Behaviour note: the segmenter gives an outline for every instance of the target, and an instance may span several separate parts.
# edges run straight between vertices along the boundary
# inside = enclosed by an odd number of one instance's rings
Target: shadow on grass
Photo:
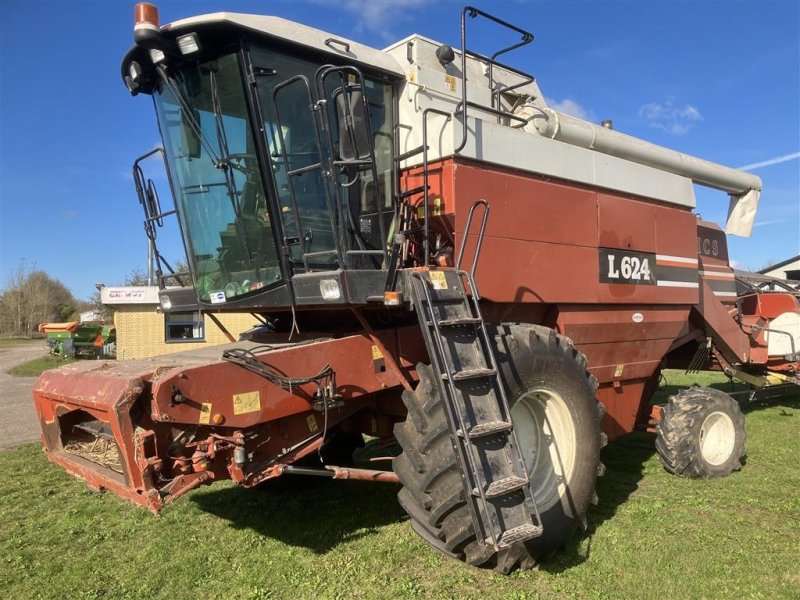
[[[623,436],[608,444],[601,452],[601,460],[606,467],[606,474],[597,479],[596,489],[599,499],[598,506],[590,508],[587,517],[587,531],[577,531],[570,542],[539,567],[545,571],[551,573],[559,573],[581,564],[588,559],[591,552],[592,536],[604,522],[613,518],[620,506],[626,502],[632,493],[636,491],[644,473],[644,465],[655,452],[655,435],[643,432],[634,432]]]
[[[539,568],[547,572],[558,573],[567,570],[582,563],[588,559],[591,552],[592,536],[604,522],[613,518],[619,508],[637,488],[644,475],[644,465],[655,453],[655,435],[643,432],[634,432],[621,437],[609,444],[601,453],[601,459],[607,469],[605,476],[598,478],[596,486],[599,499],[598,506],[590,509],[587,518],[587,531],[578,532],[571,541]],[[740,403],[744,414],[761,409],[771,407],[781,407],[780,418],[800,418],[800,390],[784,389],[779,396],[749,402],[745,400]],[[728,382],[718,384],[706,385],[727,392],[749,389],[743,384],[734,384],[733,390]],[[661,391],[666,391],[664,399],[687,386],[662,386]]]
[[[219,489],[213,488],[195,494],[190,498],[201,510],[226,520],[234,529],[251,529],[268,538],[323,554],[342,544],[372,535],[384,526],[404,521],[407,517],[395,498],[400,486],[356,481],[337,481],[315,477],[285,476],[251,490],[232,487]],[[621,505],[636,491],[644,475],[644,465],[655,453],[654,434],[635,432],[615,440],[602,450],[601,459],[607,468],[606,475],[597,479],[598,506],[590,509],[587,518],[587,531],[577,533],[572,540],[539,568],[547,572],[559,573],[581,564],[589,558],[593,535],[605,521],[612,519]],[[768,406],[783,406],[787,417],[800,417],[800,394],[769,400],[742,404],[745,412]],[[726,391],[727,383],[711,386]],[[686,386],[674,386],[676,391]]]
[[[251,529],[264,536],[292,546],[302,547],[322,555],[340,544],[373,535],[380,527],[405,520],[406,515],[398,503],[396,496],[400,486],[393,484],[328,479],[316,477],[287,475],[250,490],[235,488],[211,489],[207,492],[194,494],[191,499],[200,509],[228,521],[230,527],[237,529]]]
[[[742,411],[745,415],[758,410],[769,407],[782,407],[780,415],[786,417],[795,417],[800,419],[800,412],[793,412],[800,410],[800,388],[797,388],[798,391],[790,390],[786,391],[779,396],[773,397],[762,398],[757,397],[753,402],[743,401],[740,404]]]

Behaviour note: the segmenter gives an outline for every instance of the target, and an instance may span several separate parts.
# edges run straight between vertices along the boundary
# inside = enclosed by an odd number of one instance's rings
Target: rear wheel
[[[693,387],[683,390],[668,399],[668,404],[663,408],[657,431],[656,448],[664,468],[671,473],[688,478],[708,478],[725,476],[741,468],[745,453],[746,433],[743,414],[737,402],[726,393],[710,388]]]
[[[545,555],[561,546],[568,540],[576,526],[585,522],[585,515],[591,501],[596,499],[594,484],[600,470],[599,449],[606,441],[598,426],[604,410],[595,400],[597,381],[586,370],[586,360],[567,339],[546,328],[528,325],[505,325],[489,329],[496,339],[501,375],[511,406],[512,421],[531,483],[531,491],[541,515],[544,532],[540,537],[498,551],[477,541],[469,510],[443,405],[439,397],[431,366],[418,365],[420,381],[415,391],[404,393],[403,399],[408,409],[407,421],[396,426],[395,434],[404,452],[392,464],[403,485],[398,499],[411,518],[411,526],[431,545],[450,556],[474,565],[507,573],[516,568],[530,568]]]

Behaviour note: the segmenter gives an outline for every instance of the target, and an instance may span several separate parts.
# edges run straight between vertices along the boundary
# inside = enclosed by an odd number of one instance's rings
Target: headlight
[[[322,298],[326,300],[336,300],[341,298],[341,291],[337,280],[333,279],[322,279],[319,285]]]

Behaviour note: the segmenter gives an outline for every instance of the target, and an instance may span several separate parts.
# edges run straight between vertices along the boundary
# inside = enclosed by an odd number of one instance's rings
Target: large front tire
[[[403,399],[408,409],[408,419],[395,427],[395,434],[404,452],[392,463],[403,484],[398,500],[410,516],[412,528],[430,544],[447,555],[474,565],[507,573],[517,568],[531,568],[546,555],[564,545],[577,526],[584,523],[589,504],[596,499],[594,484],[600,470],[599,451],[606,441],[598,426],[604,410],[595,400],[597,381],[586,370],[586,361],[569,340],[544,327],[515,324],[489,328],[497,344],[495,349],[519,445],[531,482],[531,491],[540,511],[544,533],[538,538],[497,551],[477,541],[442,401],[439,396],[431,367],[423,365],[416,367],[421,380],[414,392],[404,392]]]

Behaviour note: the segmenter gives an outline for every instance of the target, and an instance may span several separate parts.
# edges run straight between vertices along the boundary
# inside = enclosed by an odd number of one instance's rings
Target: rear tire
[[[656,448],[663,466],[669,472],[685,478],[710,478],[726,476],[742,467],[742,460],[745,455],[746,434],[744,417],[737,402],[728,394],[712,388],[692,387],[670,397],[662,412],[657,428]]]
[[[577,526],[585,523],[585,515],[590,503],[596,503],[595,480],[603,468],[599,461],[599,450],[606,442],[598,424],[605,410],[594,400],[598,381],[586,371],[586,361],[569,340],[544,327],[514,324],[488,328],[497,343],[496,352],[519,444],[531,481],[531,490],[541,515],[544,532],[540,537],[498,551],[477,541],[443,405],[430,366],[418,364],[419,383],[415,391],[402,394],[409,413],[406,421],[395,426],[395,435],[404,452],[392,462],[404,486],[397,497],[411,519],[412,528],[431,545],[449,556],[483,568],[492,568],[504,574],[517,568],[529,569],[545,556],[565,544]]]

